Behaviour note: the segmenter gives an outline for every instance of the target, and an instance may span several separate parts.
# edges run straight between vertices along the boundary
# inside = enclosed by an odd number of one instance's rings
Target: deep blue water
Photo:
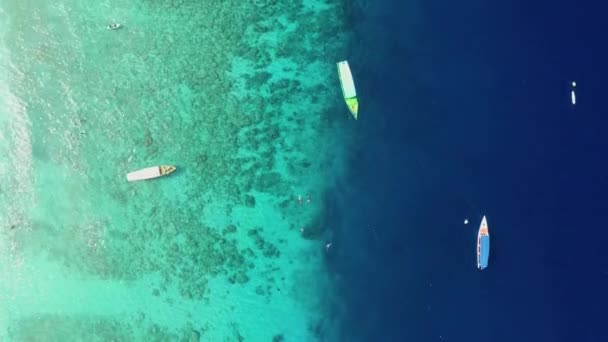
[[[608,67],[606,6],[596,1],[467,1],[463,2],[406,0],[402,2],[377,1],[365,12],[355,7],[347,9],[357,35],[350,60],[360,96],[360,119],[356,122],[359,139],[349,159],[351,173],[335,190],[340,215],[334,215],[336,248],[329,261],[348,313],[341,329],[356,341],[608,341],[608,224],[608,112],[606,108]],[[475,266],[475,238],[483,214],[488,216],[492,243],[489,269],[479,272]],[[577,106],[570,104],[570,81],[577,81]]]

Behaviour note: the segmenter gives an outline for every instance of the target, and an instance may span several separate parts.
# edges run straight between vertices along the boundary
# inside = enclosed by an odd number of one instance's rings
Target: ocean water
[[[361,50],[353,60],[362,108],[343,183],[335,186],[335,202],[343,214],[336,215],[335,252],[329,262],[346,313],[340,323],[344,341],[607,341],[606,316],[608,273],[605,224],[608,164],[606,158],[608,120],[604,101],[607,51],[603,43],[607,25],[603,16],[607,7],[597,2],[536,1],[484,2],[406,1],[401,3],[375,0],[355,13],[353,36]],[[487,214],[492,243],[489,267],[480,273],[475,266],[476,233],[482,216]],[[570,104],[570,84],[577,81],[577,105]]]
[[[604,46],[605,6],[595,2],[536,1],[484,2],[303,0],[115,2],[67,0],[51,3],[0,0],[0,341],[608,341],[604,325],[608,280],[605,223],[608,164],[606,154],[608,121],[603,99],[607,52]],[[334,62],[348,58],[360,98],[359,120],[352,120],[341,98]],[[492,242],[489,268],[480,273],[475,267],[475,238],[482,215],[487,215]],[[169,177],[147,182],[127,183],[125,173],[157,164],[175,164],[179,169]],[[577,105],[570,104],[571,81],[577,81]],[[118,21],[125,26],[113,32],[105,26]]]
[[[343,107],[335,72],[335,62],[343,58],[351,37],[342,15],[349,9],[339,1],[171,1],[151,2],[62,0],[57,2],[0,1],[0,219],[0,339],[8,341],[178,341],[304,341],[337,339],[337,312],[332,300],[333,284],[326,268],[325,240],[329,239],[324,199],[331,183],[342,174],[352,123]],[[171,176],[154,181],[127,183],[125,173],[158,164],[174,164],[179,169]],[[113,21],[124,25],[120,30],[105,29]]]

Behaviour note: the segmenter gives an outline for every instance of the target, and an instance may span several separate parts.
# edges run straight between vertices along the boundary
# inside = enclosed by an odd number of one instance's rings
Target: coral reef
[[[80,38],[75,46],[65,46],[60,39],[51,43],[39,42],[32,47],[15,47],[15,53],[31,62],[32,67],[21,72],[39,76],[24,79],[22,89],[44,86],[49,104],[33,95],[23,95],[31,113],[39,113],[44,118],[31,124],[41,138],[31,146],[39,165],[53,164],[62,170],[64,178],[50,185],[58,192],[38,191],[34,215],[50,218],[45,222],[30,222],[31,233],[28,248],[47,252],[49,259],[76,275],[117,282],[133,282],[152,275],[161,279],[145,292],[156,300],[167,300],[170,289],[176,288],[183,301],[214,301],[208,292],[212,279],[221,278],[230,288],[255,287],[255,292],[268,300],[278,292],[281,269],[273,264],[293,265],[293,260],[284,261],[292,239],[318,239],[324,231],[322,202],[298,205],[295,196],[303,189],[311,189],[321,199],[336,157],[330,152],[341,121],[336,117],[348,118],[341,103],[334,62],[344,57],[348,31],[339,18],[343,13],[342,1],[319,1],[227,0],[199,2],[185,1],[137,2],[136,15],[120,34],[103,36],[85,19],[75,19],[72,35]],[[47,327],[54,326],[48,340],[70,340],[68,331],[82,333],[81,340],[201,340],[206,330],[187,327],[178,333],[159,324],[145,322],[145,336],[135,336],[130,322],[94,317],[81,318],[45,316],[20,322],[18,340],[33,340]],[[154,182],[126,183],[123,175],[133,169],[170,162],[179,168],[175,174]],[[98,7],[77,3],[66,6],[66,13],[86,12],[92,16]],[[243,340],[245,334],[234,324],[232,340]],[[267,211],[268,222],[252,222],[261,211]],[[54,79],[46,73],[35,72],[50,67],[61,76]],[[29,30],[26,24],[12,32],[23,38]],[[306,227],[304,235],[297,234],[298,227]],[[56,204],[59,198],[67,198],[65,205]],[[272,338],[282,342],[282,333]]]

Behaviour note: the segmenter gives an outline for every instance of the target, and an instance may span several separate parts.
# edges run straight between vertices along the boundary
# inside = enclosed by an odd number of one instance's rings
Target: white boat
[[[167,165],[158,166],[150,167],[131,172],[127,174],[127,179],[129,182],[150,179],[156,178],[170,174],[176,170],[176,166]]]
[[[351,114],[352,114],[356,120],[358,116],[358,103],[356,91],[351,71],[349,65],[347,61],[341,61],[337,63],[338,73],[342,89],[344,99]]]
[[[109,25],[108,24],[107,29],[114,30],[121,28],[123,26],[119,23],[113,23]]]
[[[576,82],[572,82],[571,84],[572,86],[571,95],[571,99],[572,105],[575,105],[576,103],[576,96],[575,92]]]

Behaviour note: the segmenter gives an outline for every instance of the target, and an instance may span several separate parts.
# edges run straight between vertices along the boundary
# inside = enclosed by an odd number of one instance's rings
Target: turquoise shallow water
[[[0,275],[0,339],[17,341],[146,340],[269,341],[281,335],[287,341],[335,339],[334,324],[338,316],[333,301],[331,283],[324,267],[324,191],[340,172],[347,138],[341,133],[349,123],[339,96],[334,62],[342,58],[349,37],[340,18],[343,10],[339,2],[307,1],[282,4],[272,1],[212,1],[202,4],[179,1],[153,3],[118,1],[4,2],[0,2],[0,153]],[[179,170],[169,177],[147,182],[127,183],[126,172],[158,164],[176,164]],[[125,25],[122,30],[108,31],[104,26],[115,21]],[[298,204],[297,195],[311,194],[311,203]]]

